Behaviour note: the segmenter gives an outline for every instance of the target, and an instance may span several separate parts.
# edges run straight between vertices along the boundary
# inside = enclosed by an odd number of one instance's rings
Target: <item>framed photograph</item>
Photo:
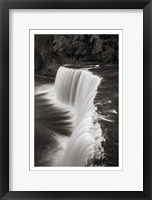
[[[152,4],[150,0],[129,1],[125,0],[121,2],[115,0],[111,1],[93,0],[80,1],[76,0],[71,1],[33,0],[2,0],[0,6],[1,11],[0,32],[1,49],[0,54],[1,68],[0,66],[1,93],[0,106],[1,110],[0,121],[0,147],[1,158],[0,167],[0,195],[1,199],[85,199],[110,199],[114,198],[152,200],[151,141],[151,80],[151,51],[152,45],[151,40]]]

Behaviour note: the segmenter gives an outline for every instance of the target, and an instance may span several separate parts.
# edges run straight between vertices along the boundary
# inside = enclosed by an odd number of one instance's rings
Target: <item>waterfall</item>
[[[100,154],[101,144],[102,138],[102,132],[99,122],[98,124],[98,119],[97,108],[94,104],[94,99],[97,93],[97,89],[101,81],[101,78],[93,74],[89,71],[84,69],[72,69],[61,66],[58,71],[56,76],[55,83],[55,89],[54,87],[56,98],[59,102],[69,107],[73,110],[74,114],[74,125],[71,136],[63,153],[61,157],[56,164],[58,166],[84,166],[87,164],[88,160]]]

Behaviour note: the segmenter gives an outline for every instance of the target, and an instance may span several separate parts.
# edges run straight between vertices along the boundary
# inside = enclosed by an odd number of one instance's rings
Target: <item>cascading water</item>
[[[63,104],[69,106],[73,110],[74,114],[74,124],[72,133],[65,149],[55,165],[58,166],[85,166],[90,159],[100,154],[101,156],[101,142],[103,138],[102,135],[102,131],[99,123],[98,122],[98,115],[96,111],[97,109],[94,103],[94,99],[97,93],[97,89],[101,81],[101,78],[93,74],[89,71],[82,69],[71,69],[64,67],[60,67],[57,73],[54,90],[57,100]]]

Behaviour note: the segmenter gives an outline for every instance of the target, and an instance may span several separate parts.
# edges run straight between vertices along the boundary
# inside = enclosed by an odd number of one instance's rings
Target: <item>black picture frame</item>
[[[116,199],[126,199],[134,200],[132,199],[148,200],[152,199],[152,137],[152,125],[151,121],[152,117],[152,1],[150,0],[70,0],[4,0],[0,0],[0,68],[0,195],[1,199],[71,199],[77,199],[81,200],[84,199],[105,199],[109,200]],[[143,191],[140,192],[136,191],[125,191],[107,192],[101,191],[97,192],[91,191],[76,192],[62,191],[55,192],[49,191],[45,192],[25,191],[21,192],[13,191],[9,191],[9,99],[9,31],[9,9],[143,9],[143,52],[143,78],[144,82],[143,89],[144,87],[143,96],[143,108],[144,106],[143,115],[143,122],[144,126],[143,130],[144,136],[143,142],[144,152],[143,151],[144,156],[143,161],[144,161],[143,172],[144,175],[143,180]]]

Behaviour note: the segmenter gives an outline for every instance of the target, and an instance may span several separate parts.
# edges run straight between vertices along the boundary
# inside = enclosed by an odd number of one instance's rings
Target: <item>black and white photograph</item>
[[[151,145],[152,141],[151,126],[152,110],[151,99],[152,93],[151,74],[152,70],[151,57],[152,44],[151,39],[152,28],[150,23],[152,19],[152,1],[114,1],[110,4],[104,0],[69,1],[17,0],[2,1],[0,5],[1,11],[1,59],[1,79],[0,88],[1,95],[0,140],[0,167],[0,199],[31,199],[48,200],[59,199],[88,200],[103,199],[152,200],[152,176],[152,150]]]
[[[101,168],[106,167],[119,167],[119,90],[119,34],[69,34],[65,34],[34,34],[34,123],[34,167],[97,167]]]

